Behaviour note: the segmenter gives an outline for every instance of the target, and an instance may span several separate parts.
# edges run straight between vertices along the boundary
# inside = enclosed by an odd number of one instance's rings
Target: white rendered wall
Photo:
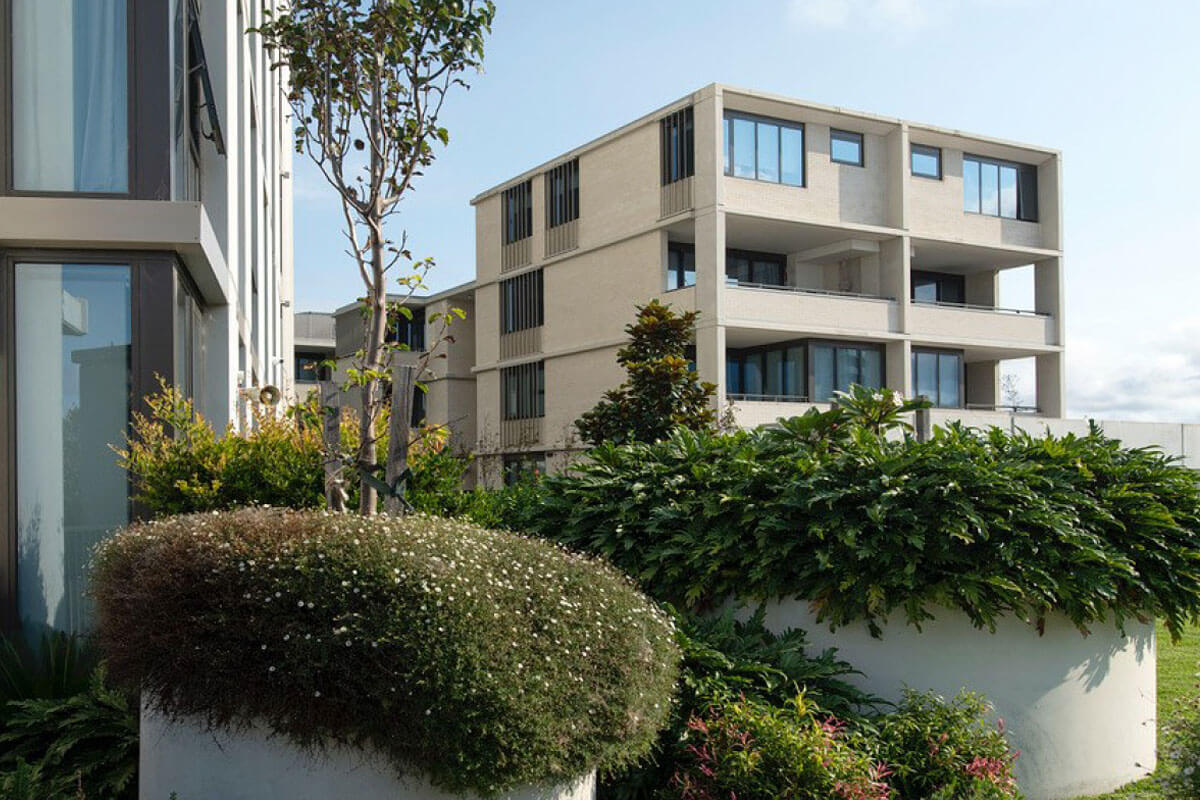
[[[234,734],[209,732],[201,724],[173,723],[143,708],[140,737],[139,796],[142,800],[165,800],[174,794],[181,800],[283,800],[329,800],[334,797],[367,800],[452,800],[457,797],[435,788],[419,775],[398,776],[383,759],[349,749],[336,751],[324,758],[307,756],[283,740],[255,730]],[[594,800],[596,776],[592,773],[571,786],[542,789],[528,788],[501,795],[499,800]]]
[[[899,700],[904,688],[935,691],[950,699],[963,688],[984,694],[995,706],[998,717],[1004,720],[1011,745],[1022,753],[1017,761],[1018,784],[1029,800],[1053,800],[1107,792],[1152,772],[1156,763],[1156,683],[1155,636],[1153,623],[1127,622],[1125,637],[1112,626],[1096,625],[1090,636],[1083,637],[1064,616],[1052,615],[1046,622],[1045,635],[1039,636],[1035,628],[1013,618],[1001,619],[995,634],[975,629],[961,612],[942,611],[919,632],[899,616],[891,618],[880,639],[872,638],[864,625],[857,624],[832,632],[817,622],[805,603],[786,601],[768,607],[766,626],[777,632],[793,627],[807,631],[812,652],[835,646],[837,655],[864,673],[850,681],[889,700]]]

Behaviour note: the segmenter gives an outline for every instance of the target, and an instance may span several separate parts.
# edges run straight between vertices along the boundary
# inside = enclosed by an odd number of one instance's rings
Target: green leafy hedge
[[[921,443],[898,427],[894,412],[904,408],[889,394],[857,392],[839,409],[781,421],[780,428],[724,434],[678,430],[657,444],[600,445],[569,474],[542,481],[542,504],[531,531],[605,557],[638,579],[655,598],[700,609],[734,596],[745,598],[799,597],[812,601],[821,618],[835,627],[864,619],[876,634],[883,619],[896,610],[918,625],[938,607],[960,608],[978,626],[992,626],[999,615],[1012,613],[1037,625],[1052,610],[1061,611],[1083,631],[1100,620],[1161,617],[1174,635],[1200,612],[1200,477],[1155,450],[1125,448],[1094,430],[1087,435],[1043,438],[950,426]]]
[[[258,720],[303,748],[338,743],[376,748],[402,769],[417,767],[445,789],[493,794],[515,785],[561,781],[590,771],[617,769],[648,753],[669,713],[679,656],[669,618],[609,566],[538,541],[432,517],[378,518],[261,509],[176,517],[130,527],[101,546],[95,562],[98,638],[114,681],[139,690],[167,715],[196,715],[218,728]]]

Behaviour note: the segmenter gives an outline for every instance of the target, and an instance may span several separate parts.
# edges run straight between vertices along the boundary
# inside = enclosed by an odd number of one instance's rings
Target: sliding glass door
[[[123,444],[130,413],[132,337],[132,271],[129,265],[15,263],[13,359],[14,363],[17,580],[17,610],[22,626],[30,633],[45,626],[76,631],[87,628],[90,613],[85,596],[85,569],[93,546],[112,530],[129,522],[128,480],[110,447]]]

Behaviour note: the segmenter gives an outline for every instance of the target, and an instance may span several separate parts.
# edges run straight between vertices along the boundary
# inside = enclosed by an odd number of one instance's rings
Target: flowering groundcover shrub
[[[964,692],[949,702],[932,693],[909,692],[893,712],[869,720],[845,721],[810,703],[804,694],[785,704],[744,697],[718,697],[689,717],[686,731],[676,746],[675,771],[661,797],[682,800],[1017,800],[1021,797],[1011,770],[1018,755],[1008,749],[1003,730],[987,722],[991,708],[982,697]]]
[[[669,618],[636,590],[628,579],[603,563],[566,552],[548,543],[485,530],[462,522],[421,516],[370,519],[324,513],[259,509],[175,517],[133,526],[102,545],[95,561],[98,640],[114,681],[142,692],[153,708],[169,716],[195,716],[218,728],[258,722],[305,749],[337,744],[377,749],[402,770],[416,767],[445,789],[490,795],[520,784],[560,782],[596,769],[613,771],[648,752],[669,712],[679,658]]]

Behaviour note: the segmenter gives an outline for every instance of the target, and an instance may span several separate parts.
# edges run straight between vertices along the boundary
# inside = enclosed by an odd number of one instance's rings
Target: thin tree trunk
[[[322,417],[322,434],[324,458],[325,492],[327,508],[338,513],[345,511],[345,492],[340,480],[342,469],[339,455],[341,451],[339,390],[337,384],[331,379],[324,379],[319,382],[320,406]]]

